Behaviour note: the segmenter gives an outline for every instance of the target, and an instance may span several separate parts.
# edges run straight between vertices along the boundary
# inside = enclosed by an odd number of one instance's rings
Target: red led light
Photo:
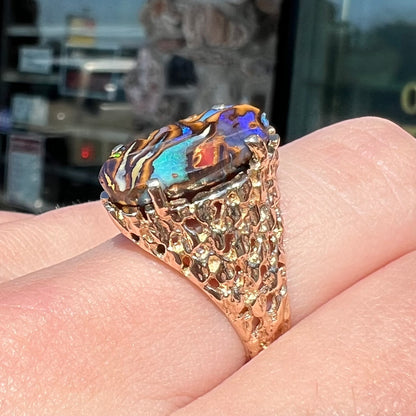
[[[89,160],[94,158],[94,148],[92,145],[88,144],[89,145],[83,145],[81,148],[80,155],[83,160]]]

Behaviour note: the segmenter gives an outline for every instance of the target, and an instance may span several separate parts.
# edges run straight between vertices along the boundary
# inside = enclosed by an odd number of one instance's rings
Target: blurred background
[[[286,143],[323,126],[355,116],[374,115],[390,118],[415,135],[416,129],[416,0],[196,0],[124,0],[116,3],[111,0],[1,0],[0,107],[0,208],[37,213],[69,204],[98,199],[101,189],[97,180],[99,168],[115,145],[128,142],[168,123],[209,108],[214,104],[250,103],[263,109]]]

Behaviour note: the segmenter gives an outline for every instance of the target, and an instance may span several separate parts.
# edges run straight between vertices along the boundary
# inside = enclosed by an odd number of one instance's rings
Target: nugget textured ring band
[[[244,344],[248,358],[255,356],[289,328],[290,313],[286,282],[285,257],[282,248],[283,230],[276,175],[278,164],[278,151],[279,137],[270,125],[264,113],[250,105],[226,106],[222,105],[154,131],[146,138],[134,140],[131,144],[116,146],[100,171],[99,179],[105,191],[101,196],[104,206],[123,234],[140,247],[170,265],[203,291],[226,315]]]

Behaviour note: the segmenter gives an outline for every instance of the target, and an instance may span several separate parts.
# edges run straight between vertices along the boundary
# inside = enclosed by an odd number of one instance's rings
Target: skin
[[[208,415],[411,415],[416,413],[416,241],[416,141],[396,125],[382,119],[364,118],[341,123],[316,132],[281,149],[281,165],[278,172],[286,230],[285,245],[288,262],[288,284],[292,309],[293,327],[265,351],[246,364],[242,345],[228,321],[203,294],[165,265],[142,251],[115,231],[103,208],[94,203],[62,209],[36,217],[17,218],[4,213],[0,226],[1,280],[0,291],[0,407],[2,415]]]

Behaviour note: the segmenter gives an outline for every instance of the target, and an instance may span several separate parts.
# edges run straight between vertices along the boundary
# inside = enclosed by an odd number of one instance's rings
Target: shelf
[[[98,128],[94,126],[88,127],[81,127],[78,125],[68,125],[60,127],[42,126],[37,126],[25,124],[13,123],[13,129],[28,131],[45,136],[70,136],[76,139],[99,140],[106,143],[120,142],[125,142],[131,140],[131,138],[137,136],[138,132],[130,130],[113,130],[105,128]]]
[[[125,73],[133,69],[136,63],[136,59],[115,56],[94,58],[96,57],[73,57],[63,56],[57,63],[62,67],[67,67],[78,68],[90,73]],[[80,47],[75,47],[71,46],[71,48],[80,49]],[[88,49],[96,49],[94,48],[88,47]]]
[[[57,85],[60,80],[59,74],[50,74],[46,75],[42,74],[37,74],[21,72],[14,70],[7,70],[2,73],[2,82],[15,83],[33,84],[48,85]]]
[[[11,37],[36,37],[40,34],[39,30],[37,26],[29,25],[13,25],[7,27],[6,34]]]
[[[73,29],[69,31],[68,27],[63,24],[57,25],[42,26],[28,25],[11,25],[7,27],[6,32],[7,36],[12,37],[36,37],[40,36],[44,38],[65,38],[69,35],[84,36],[91,36],[91,30],[85,29]],[[93,36],[97,40],[101,38],[120,39],[145,40],[145,35],[144,30],[138,26],[124,26],[106,25],[96,26],[93,32]]]

